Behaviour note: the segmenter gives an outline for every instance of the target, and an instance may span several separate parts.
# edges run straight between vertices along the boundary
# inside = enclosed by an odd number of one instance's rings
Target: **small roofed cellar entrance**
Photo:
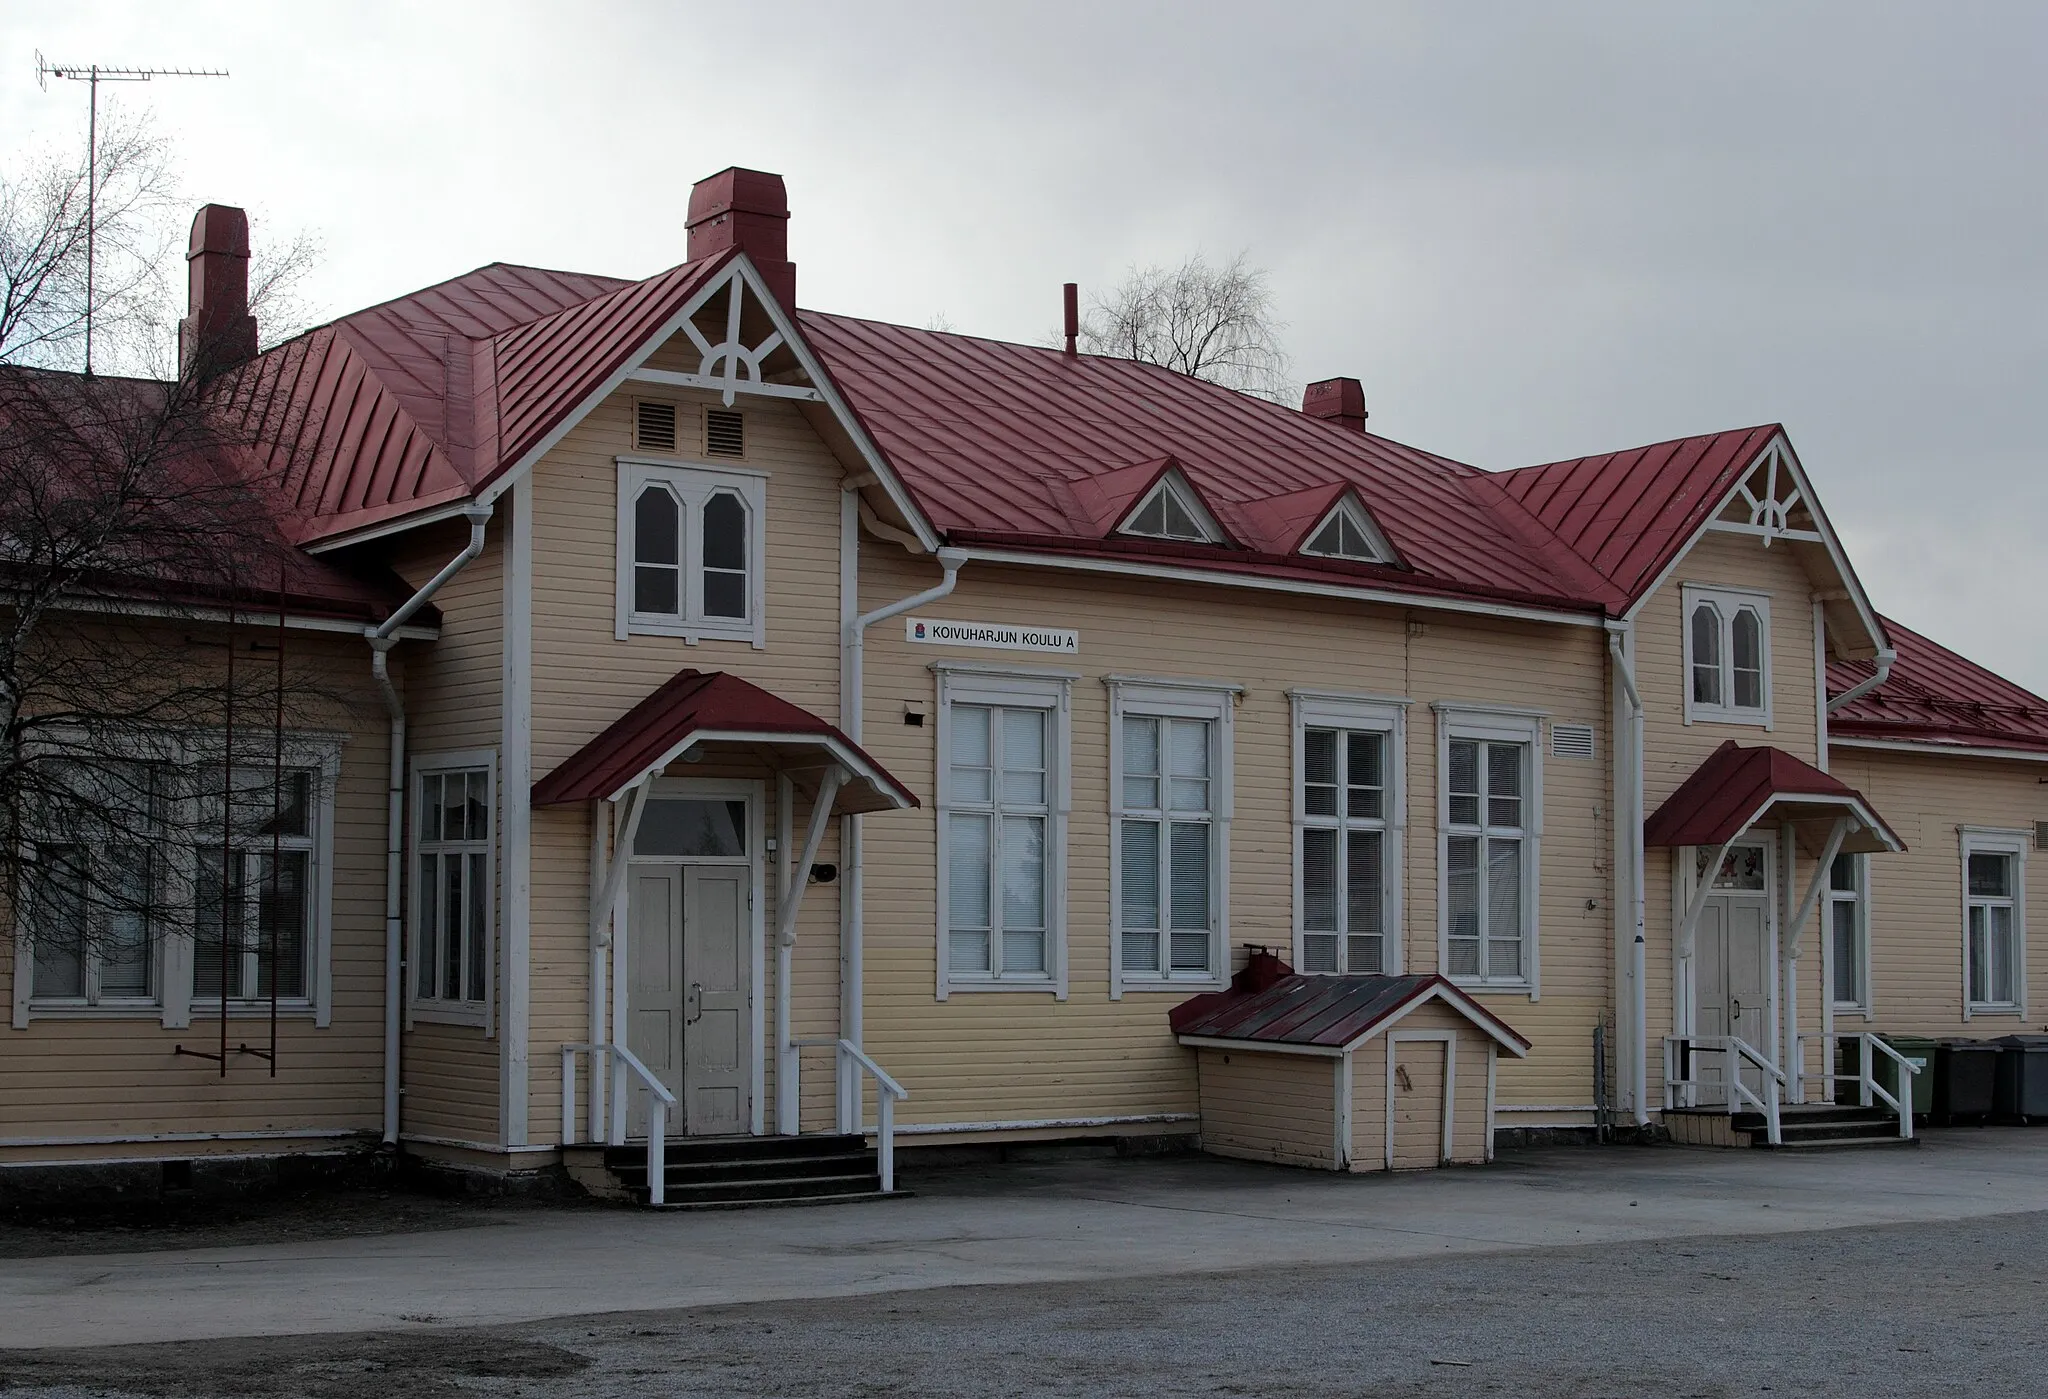
[[[1228,990],[1197,997],[1174,1009],[1171,1023],[1180,1042],[1198,1054],[1202,1147],[1213,1154],[1328,1170],[1357,1171],[1425,1169],[1452,1163],[1481,1163],[1491,1159],[1496,1062],[1501,1053],[1526,1058],[1530,1043],[1440,975],[1300,976],[1268,950],[1259,947]]]

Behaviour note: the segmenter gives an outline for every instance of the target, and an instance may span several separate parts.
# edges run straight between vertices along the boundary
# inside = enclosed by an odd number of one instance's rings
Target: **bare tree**
[[[1094,298],[1080,328],[1080,347],[1088,353],[1136,359],[1277,402],[1291,402],[1296,388],[1289,378],[1290,361],[1279,339],[1286,326],[1274,313],[1265,270],[1250,266],[1244,251],[1215,267],[1199,252],[1176,268],[1134,267],[1110,296]]]
[[[304,667],[287,667],[278,622],[315,567],[285,540],[276,517],[275,477],[290,466],[276,444],[317,437],[287,413],[248,411],[265,378],[226,344],[199,339],[174,352],[165,300],[176,243],[161,232],[168,180],[165,150],[142,126],[102,120],[93,302],[86,293],[86,162],[33,153],[0,177],[0,869],[0,891],[28,936],[39,995],[148,997],[156,942],[172,933],[194,937],[202,992],[247,995],[231,957],[252,950],[271,986],[294,994],[275,940],[305,908],[304,866],[279,855],[281,837],[306,818],[317,776],[287,761],[281,735],[337,713],[338,694]],[[314,250],[302,237],[261,263],[252,291],[274,299],[299,285]],[[158,370],[147,375],[90,376],[65,370],[90,311],[97,361]],[[242,942],[261,928],[272,929],[268,960]]]

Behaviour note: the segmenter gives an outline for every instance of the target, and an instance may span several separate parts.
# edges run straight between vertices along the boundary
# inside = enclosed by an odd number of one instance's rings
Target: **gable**
[[[1212,512],[1178,467],[1170,459],[1156,480],[1119,522],[1116,532],[1147,538],[1214,544],[1229,543],[1228,536]]]
[[[1348,559],[1361,562],[1398,563],[1390,542],[1353,492],[1346,492],[1308,533],[1300,546],[1300,552],[1316,556]]]

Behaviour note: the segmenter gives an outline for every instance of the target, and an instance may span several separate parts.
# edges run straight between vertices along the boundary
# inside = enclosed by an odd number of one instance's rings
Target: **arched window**
[[[1687,585],[1684,590],[1686,701],[1687,722],[1698,721],[1770,725],[1769,602],[1765,594]]]
[[[663,484],[649,484],[640,491],[634,508],[634,611],[638,613],[676,616],[682,612],[681,503]]]
[[[1695,704],[1717,706],[1723,704],[1721,632],[1723,617],[1712,602],[1699,602],[1692,610],[1691,618],[1692,660],[1692,697]]]
[[[734,494],[722,491],[712,494],[703,506],[701,544],[703,613],[705,617],[742,620],[748,616],[748,523],[746,505]]]
[[[1755,609],[1747,606],[1738,609],[1733,617],[1731,654],[1733,677],[1733,705],[1739,709],[1761,709],[1763,705],[1763,639],[1761,619]]]

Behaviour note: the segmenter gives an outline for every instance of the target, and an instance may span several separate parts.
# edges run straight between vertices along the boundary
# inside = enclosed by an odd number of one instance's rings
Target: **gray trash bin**
[[[2048,1120],[2048,1034],[2016,1034],[2003,1037],[1996,1042],[2000,1050],[1995,1087],[1994,1113],[2001,1118],[2039,1123]]]

